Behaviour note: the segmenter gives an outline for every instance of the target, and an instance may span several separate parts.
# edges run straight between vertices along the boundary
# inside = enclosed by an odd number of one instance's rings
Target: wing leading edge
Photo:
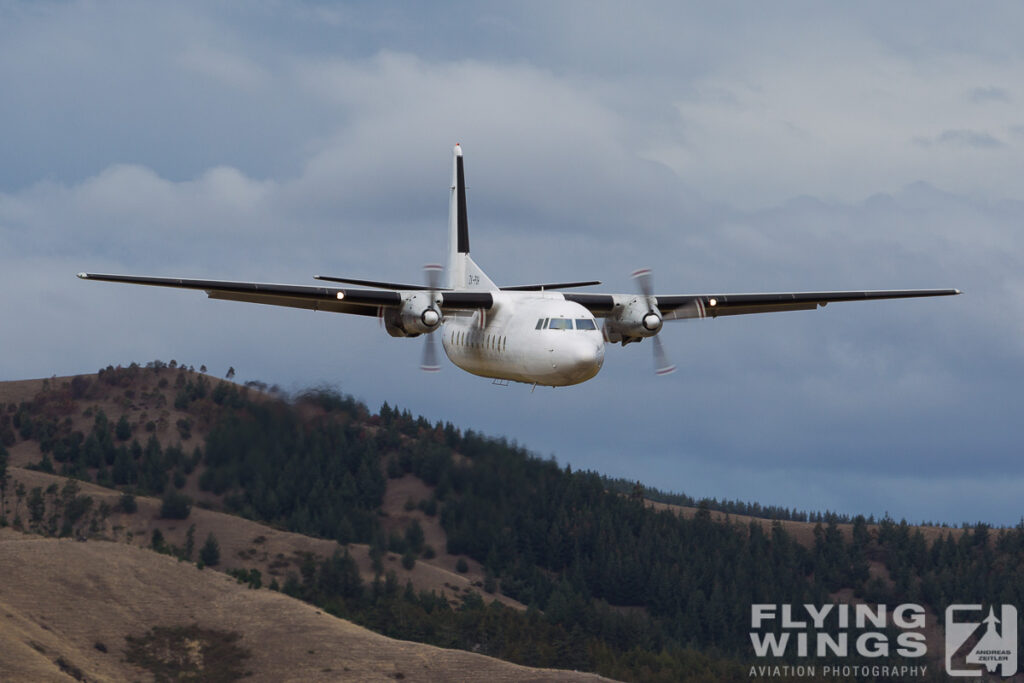
[[[888,290],[770,293],[671,295],[654,295],[657,305],[665,320],[712,317],[797,310],[810,310],[835,302],[927,297],[959,295],[960,289],[916,289],[912,290]],[[633,299],[636,295],[591,294],[584,293],[565,293],[565,299],[581,304],[598,317],[606,316],[612,312],[618,301]]]
[[[78,277],[82,279],[206,291],[209,298],[359,315],[376,316],[381,307],[387,308],[401,306],[403,301],[402,292],[367,289],[326,287],[247,282],[86,273],[79,273]],[[462,310],[490,309],[493,305],[493,298],[489,292],[439,292],[442,302],[441,309]]]

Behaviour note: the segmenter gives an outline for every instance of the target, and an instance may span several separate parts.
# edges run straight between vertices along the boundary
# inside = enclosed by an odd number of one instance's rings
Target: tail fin
[[[452,289],[493,290],[499,289],[471,259],[469,253],[469,238],[465,181],[462,151],[460,145],[456,144],[454,149],[449,221],[449,261],[447,270],[449,279],[448,287]]]

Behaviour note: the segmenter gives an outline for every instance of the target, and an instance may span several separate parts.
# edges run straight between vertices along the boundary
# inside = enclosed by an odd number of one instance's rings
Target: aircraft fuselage
[[[595,376],[601,368],[604,360],[604,342],[599,325],[592,314],[583,306],[566,300],[560,293],[534,292],[495,292],[492,310],[446,316],[440,332],[444,351],[454,365],[477,376],[549,386],[566,386],[581,383]]]

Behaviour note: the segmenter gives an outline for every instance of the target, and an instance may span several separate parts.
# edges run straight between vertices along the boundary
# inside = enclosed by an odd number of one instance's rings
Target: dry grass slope
[[[119,543],[42,538],[2,529],[0,537],[0,681],[66,681],[76,677],[87,680],[147,680],[149,674],[123,661],[127,636],[141,637],[154,626],[190,626],[240,634],[238,645],[252,653],[245,665],[253,681],[428,681],[449,680],[544,681],[603,680],[596,676],[563,671],[530,669],[480,655],[390,639],[324,613],[314,607],[275,592],[249,590],[224,574],[198,568],[166,556]]]

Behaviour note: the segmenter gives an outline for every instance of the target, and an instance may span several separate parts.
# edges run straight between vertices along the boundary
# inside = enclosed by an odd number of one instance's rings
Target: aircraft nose
[[[595,340],[587,339],[578,344],[574,345],[572,357],[570,364],[574,377],[581,378],[577,381],[583,381],[596,375],[603,365],[604,355],[605,350],[603,340],[599,339]]]

